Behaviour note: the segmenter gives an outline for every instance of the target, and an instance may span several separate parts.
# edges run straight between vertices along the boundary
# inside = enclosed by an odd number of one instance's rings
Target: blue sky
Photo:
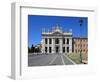
[[[64,31],[68,31],[68,30],[72,29],[73,35],[73,37],[78,37],[80,36],[79,32],[80,34],[80,26],[79,21],[80,17],[71,17],[67,16],[69,17],[65,16],[48,16],[34,15],[28,15],[28,45],[30,48],[32,44],[36,45],[40,43],[41,41],[41,36],[42,28],[48,29],[52,29],[53,26],[59,25]],[[87,37],[88,35],[88,18],[86,17],[81,17],[83,21],[82,28],[82,35],[83,37]]]

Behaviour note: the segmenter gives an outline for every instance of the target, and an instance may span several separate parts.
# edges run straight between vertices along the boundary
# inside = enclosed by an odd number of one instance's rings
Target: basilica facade
[[[41,48],[42,53],[72,53],[72,30],[67,31],[67,32],[62,30],[61,27],[57,26],[55,27],[50,31],[44,31],[46,30],[42,31],[42,40],[41,42],[42,46],[42,50]]]

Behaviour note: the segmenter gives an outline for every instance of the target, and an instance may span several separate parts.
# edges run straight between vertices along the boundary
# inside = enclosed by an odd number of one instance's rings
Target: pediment
[[[55,35],[62,35],[62,33],[60,32],[55,32],[51,34]]]

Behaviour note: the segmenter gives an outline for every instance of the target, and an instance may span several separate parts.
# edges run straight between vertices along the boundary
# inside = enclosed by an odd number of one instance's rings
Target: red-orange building
[[[86,53],[87,55],[88,51],[88,38],[84,38],[74,37],[73,40],[72,46],[73,44],[72,48],[74,49],[72,49],[74,53],[80,53],[80,49],[82,53]]]

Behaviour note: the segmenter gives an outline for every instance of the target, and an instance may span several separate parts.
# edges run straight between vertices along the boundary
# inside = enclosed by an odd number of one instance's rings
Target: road
[[[28,56],[28,66],[43,66],[56,65],[71,65],[75,64],[73,61],[63,54],[50,54],[46,55],[44,54],[40,55],[36,55],[32,54]]]

